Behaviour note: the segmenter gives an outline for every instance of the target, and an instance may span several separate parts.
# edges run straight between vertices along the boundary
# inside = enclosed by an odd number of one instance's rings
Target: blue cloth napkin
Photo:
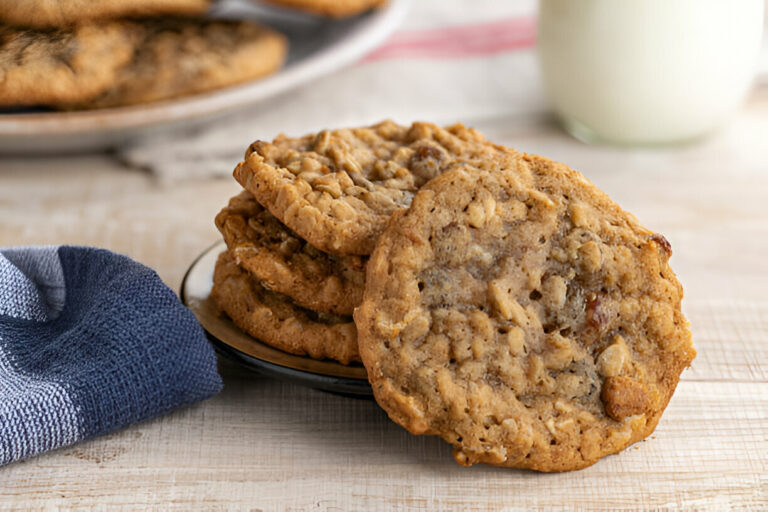
[[[160,415],[180,406],[193,403],[216,394],[222,387],[214,354],[194,316],[152,270],[125,257],[105,250],[83,247],[61,246],[0,249],[0,465],[21,459]]]

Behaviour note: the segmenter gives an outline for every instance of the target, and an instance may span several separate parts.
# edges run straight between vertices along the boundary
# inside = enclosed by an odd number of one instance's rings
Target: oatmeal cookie
[[[205,13],[210,4],[210,0],[0,0],[0,21],[11,25],[40,28],[53,27],[62,27],[94,20],[101,20],[109,18],[166,15],[192,15]]]
[[[283,36],[266,27],[248,21],[208,21],[189,18],[163,18],[137,21],[119,21],[59,30],[30,30],[0,27],[0,106],[48,106],[56,108],[96,108],[128,105],[178,97],[232,85],[272,73],[281,66],[285,56],[287,44]]]
[[[367,258],[359,256],[336,257],[321,252],[293,233],[253,199],[249,192],[244,191],[229,201],[229,205],[216,216],[215,223],[225,240],[230,253],[238,264],[258,279],[266,288],[288,296],[298,305],[313,310],[349,316],[362,299]]]
[[[248,21],[201,20],[189,18],[142,19],[141,25],[143,36],[130,63],[122,67],[113,86],[100,96],[76,106],[82,108],[98,108],[130,105],[184,96],[233,85],[273,73],[282,66],[287,50],[287,39],[270,28]]]
[[[481,134],[459,124],[445,128],[426,123],[414,123],[410,128],[387,121],[370,127],[324,131],[299,138],[278,137],[271,143],[257,140],[246,152],[245,159],[234,170],[236,180],[276,217],[300,236],[319,249],[332,254],[370,254],[378,237],[392,213],[409,205],[414,193],[427,181],[462,162],[477,161],[493,161],[499,158],[508,158],[509,151],[487,142]]]
[[[135,25],[115,22],[94,26],[86,25],[67,30],[31,30],[0,26],[0,106],[25,106],[67,104],[88,100],[106,91],[115,81],[120,69],[130,61],[140,34]]]
[[[306,355],[315,359],[331,358],[345,364],[360,361],[356,339],[356,330],[351,318],[316,312],[299,307],[284,296],[268,290],[239,266],[228,253],[224,252],[220,255],[215,268],[211,295],[215,302],[232,320],[239,327],[252,336],[275,348],[297,355]]]
[[[268,3],[280,6],[309,12],[313,14],[338,18],[353,16],[361,13],[375,7],[385,4],[387,0],[264,0]]]
[[[687,322],[680,310],[683,289],[667,263],[672,249],[664,237],[643,227],[582,176],[563,165],[538,156],[520,155],[515,163],[488,170],[458,168],[437,177],[419,191],[409,210],[396,213],[368,263],[364,300],[355,313],[361,355],[377,400],[393,420],[415,434],[437,434],[454,446],[454,456],[460,464],[482,463],[547,471],[581,469],[651,434],[675,389],[681,372],[696,356]]]

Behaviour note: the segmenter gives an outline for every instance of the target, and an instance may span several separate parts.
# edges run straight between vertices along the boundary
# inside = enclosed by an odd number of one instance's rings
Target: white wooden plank
[[[448,446],[436,438],[413,436],[388,420],[372,401],[340,397],[274,381],[235,374],[227,379],[227,390],[209,402],[121,432],[0,470],[1,510],[22,504],[42,509],[62,502],[88,508],[100,505],[146,507],[172,503],[178,509],[206,506],[216,508],[307,509],[371,510],[409,505],[415,509],[444,510],[463,508],[492,511],[503,504],[513,510],[575,504],[584,509],[726,508],[732,510],[753,510],[766,506],[768,498],[768,387],[764,384],[683,382],[653,437],[582,471],[552,475],[482,466],[463,468],[453,462]]]

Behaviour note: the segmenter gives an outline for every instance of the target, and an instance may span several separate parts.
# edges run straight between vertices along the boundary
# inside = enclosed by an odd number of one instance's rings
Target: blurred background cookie
[[[89,21],[112,18],[169,15],[196,15],[205,13],[212,1],[208,0],[0,0],[0,21],[12,25],[32,27],[61,27]]]
[[[3,87],[0,91],[0,106],[45,106],[64,109],[84,109],[123,106],[179,97],[232,85],[272,73],[281,67],[287,51],[287,40],[274,30],[250,21],[218,21],[184,17],[113,21],[96,25],[78,25],[68,29],[38,30],[0,27],[0,69],[4,74]]]
[[[367,10],[384,4],[388,0],[264,0],[265,2],[279,6],[308,12],[314,14],[338,18],[353,16],[361,13]]]
[[[82,108],[102,108],[137,104],[189,95],[233,85],[273,73],[282,66],[287,50],[287,41],[284,36],[265,26],[249,21],[204,20],[193,18],[161,18],[141,20],[142,37],[129,64],[120,68],[115,83],[103,94],[74,106]]]
[[[65,105],[88,101],[104,92],[114,85],[121,68],[129,64],[134,56],[136,45],[141,36],[137,26],[119,22],[111,22],[98,25],[84,25],[68,29],[50,30],[39,30],[0,26],[0,106]]]

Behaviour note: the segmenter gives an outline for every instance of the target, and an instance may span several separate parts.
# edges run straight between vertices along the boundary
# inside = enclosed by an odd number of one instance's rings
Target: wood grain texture
[[[672,264],[687,291],[683,307],[690,321],[699,355],[684,377],[654,436],[583,471],[550,475],[480,466],[465,469],[453,463],[448,446],[436,438],[412,436],[390,421],[372,401],[345,398],[262,378],[224,362],[225,391],[209,401],[109,435],[0,469],[0,510],[93,508],[187,510],[521,510],[569,507],[587,510],[767,510],[768,502],[768,90],[764,87],[728,129],[695,146],[650,150],[628,150],[585,146],[563,135],[548,118],[469,120],[491,138],[526,151],[542,153],[579,169],[649,227],[666,235],[675,249]],[[194,257],[218,237],[211,219],[238,186],[231,180],[199,180],[176,186],[164,185],[145,173],[125,169],[107,156],[40,160],[0,159],[0,244],[73,243],[97,245],[128,254],[154,268],[173,289]]]
[[[761,390],[762,384],[683,382],[654,436],[583,471],[551,475],[481,466],[463,468],[454,463],[448,446],[434,437],[412,436],[390,421],[372,401],[338,397],[276,381],[229,374],[225,391],[211,401],[129,429],[9,467],[0,473],[4,499],[20,504],[33,493],[35,506],[46,507],[64,503],[90,508],[103,504],[130,507],[169,503],[180,511],[205,507],[227,510],[249,505],[266,510],[366,510],[397,509],[407,505],[418,510],[497,509],[501,506],[523,509],[571,504],[593,509],[660,507],[684,509],[722,505],[737,510],[755,510],[766,503],[765,453],[768,449],[768,398]]]

